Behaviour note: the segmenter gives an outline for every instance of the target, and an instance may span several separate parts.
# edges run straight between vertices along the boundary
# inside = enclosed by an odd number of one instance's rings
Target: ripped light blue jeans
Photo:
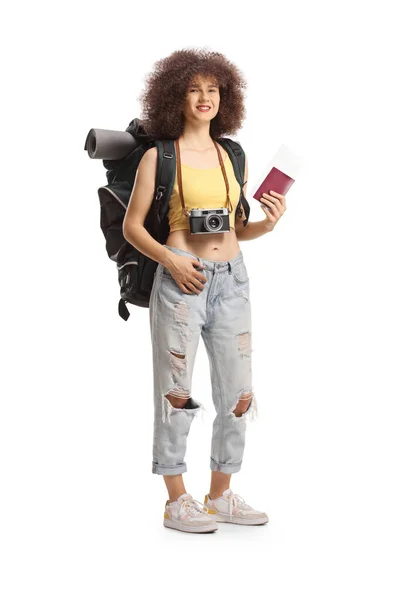
[[[166,475],[175,475],[188,471],[184,459],[186,451],[186,441],[193,418],[204,406],[191,396],[192,376],[200,335],[203,339],[208,356],[211,376],[212,398],[216,413],[213,423],[210,464],[212,470],[231,474],[240,471],[245,443],[246,420],[256,416],[256,401],[252,385],[251,355],[252,351],[251,313],[249,279],[242,252],[230,261],[217,261],[207,260],[181,249],[163,245],[176,254],[193,257],[206,267],[193,266],[208,279],[200,293],[185,294],[179,287],[166,267],[159,262],[155,275],[150,298],[149,313],[153,352],[154,414],[154,428],[152,473]],[[245,395],[251,401],[246,411],[240,416],[236,416],[234,411],[239,400]],[[175,408],[166,397],[167,393],[187,401],[183,408]]]

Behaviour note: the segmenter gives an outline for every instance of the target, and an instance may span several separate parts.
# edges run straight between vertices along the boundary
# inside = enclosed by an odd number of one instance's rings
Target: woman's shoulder
[[[152,162],[150,161],[154,161],[157,157],[158,152],[156,146],[152,146],[152,147],[145,151],[143,155],[142,160],[146,157],[146,160]]]

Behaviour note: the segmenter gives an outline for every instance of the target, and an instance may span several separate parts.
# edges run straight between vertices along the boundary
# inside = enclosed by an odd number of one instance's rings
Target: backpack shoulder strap
[[[227,152],[233,165],[235,175],[241,189],[239,204],[242,204],[245,212],[244,226],[246,226],[249,218],[250,211],[250,207],[243,193],[243,188],[246,182],[244,182],[245,162],[245,154],[241,145],[237,142],[229,138],[219,138],[217,141]]]
[[[237,176],[239,183],[243,185],[244,172],[245,166],[245,154],[241,145],[237,142],[229,138],[220,138],[216,141],[226,150],[229,155],[234,167],[235,171],[235,175]],[[236,174],[236,169],[239,171]]]
[[[171,196],[175,178],[176,166],[176,157],[175,153],[174,140],[156,140],[155,143],[158,153],[158,158],[156,176],[155,199],[155,209],[160,221],[162,221],[168,212],[170,195]]]

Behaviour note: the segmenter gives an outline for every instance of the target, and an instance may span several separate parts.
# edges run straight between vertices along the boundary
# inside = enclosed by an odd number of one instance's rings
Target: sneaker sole
[[[244,519],[239,517],[219,514],[213,514],[214,521],[220,522],[236,524],[243,525],[260,525],[268,523],[269,521],[268,517],[262,517],[255,519]]]
[[[175,522],[170,519],[164,519],[163,523],[165,527],[166,527],[189,533],[207,533],[216,531],[218,529],[218,525],[215,523],[208,524],[203,527],[193,526],[186,526],[183,524]]]

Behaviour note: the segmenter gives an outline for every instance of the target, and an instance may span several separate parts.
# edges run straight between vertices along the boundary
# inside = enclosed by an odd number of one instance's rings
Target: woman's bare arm
[[[170,262],[176,255],[154,239],[148,232],[144,226],[145,219],[149,211],[154,198],[157,163],[157,147],[152,147],[144,153],[137,170],[134,184],[124,219],[122,229],[124,238],[142,253],[157,262],[162,264],[168,268]]]
[[[235,228],[237,239],[239,241],[246,241],[258,238],[268,232],[267,226],[268,222],[266,219],[254,222],[249,220],[247,224],[244,228],[243,221],[245,217],[243,215],[242,219],[236,219]],[[247,155],[245,158],[245,167],[244,180],[246,183],[243,187],[243,193],[246,198],[247,185],[248,177],[248,166]]]

